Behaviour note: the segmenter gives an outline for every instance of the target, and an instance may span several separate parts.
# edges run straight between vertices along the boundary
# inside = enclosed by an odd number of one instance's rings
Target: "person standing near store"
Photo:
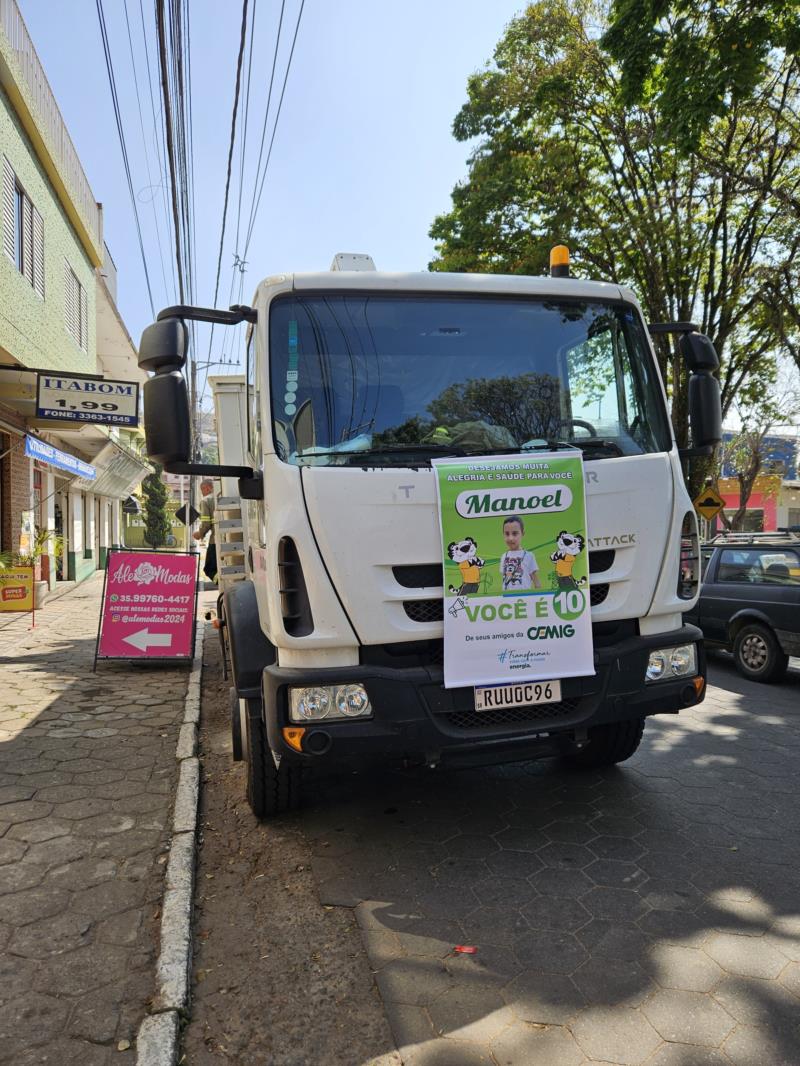
[[[202,497],[200,504],[201,526],[193,535],[195,540],[202,541],[206,535],[210,533],[203,571],[210,581],[215,581],[217,574],[217,557],[214,530],[215,501],[214,496],[214,482],[210,479],[204,479],[200,484],[200,490]]]

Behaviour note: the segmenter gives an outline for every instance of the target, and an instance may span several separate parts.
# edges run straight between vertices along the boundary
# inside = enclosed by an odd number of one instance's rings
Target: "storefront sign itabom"
[[[131,427],[138,427],[138,383],[95,378],[76,375],[67,375],[40,373],[37,379],[37,417],[62,421],[81,422]]]
[[[25,455],[54,467],[76,475],[87,480],[93,480],[97,477],[95,467],[72,455],[36,438],[26,435],[25,440]]]
[[[437,478],[444,575],[444,687],[508,685],[530,688],[526,682],[594,675],[589,588],[589,573],[582,456],[578,452],[560,451],[512,456],[433,460]]]
[[[195,554],[112,550],[108,557],[95,664],[98,659],[178,658],[192,660],[194,651],[194,625],[196,610],[196,593],[199,556]]]

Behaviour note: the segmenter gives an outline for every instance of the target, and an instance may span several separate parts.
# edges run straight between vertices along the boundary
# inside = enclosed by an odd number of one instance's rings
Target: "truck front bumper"
[[[637,719],[660,713],[674,713],[703,701],[705,693],[705,656],[700,629],[687,624],[678,630],[646,637],[633,636],[595,650],[595,676],[562,680],[562,700],[558,703],[475,712],[473,688],[444,689],[441,666],[403,667],[361,666],[305,670],[267,666],[263,673],[262,694],[266,728],[270,749],[288,760],[306,763],[316,760],[364,763],[374,761],[442,762],[460,764],[515,761],[559,753],[586,738],[587,730],[601,724]],[[288,688],[318,685],[341,685],[354,682],[365,686],[373,711],[371,718],[294,723],[288,719]],[[698,672],[694,677],[647,683],[644,678],[650,652],[654,649],[696,643]],[[305,727],[299,752],[284,740],[283,729]]]

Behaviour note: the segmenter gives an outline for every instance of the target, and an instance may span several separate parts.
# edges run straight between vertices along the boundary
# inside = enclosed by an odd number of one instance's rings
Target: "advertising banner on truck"
[[[96,659],[135,659],[148,658],[193,659],[198,565],[199,556],[195,554],[117,550],[111,549],[108,556],[97,648]]]
[[[582,455],[575,450],[505,456],[432,460],[436,472],[442,542],[444,597],[444,687],[508,685],[511,693],[489,694],[487,708],[495,698],[509,704],[558,701],[560,687],[527,683],[594,674],[590,604],[588,553]]]

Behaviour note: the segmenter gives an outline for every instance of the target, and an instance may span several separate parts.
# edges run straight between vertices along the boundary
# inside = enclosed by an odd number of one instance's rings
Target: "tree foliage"
[[[612,0],[610,24],[601,42],[621,67],[620,85],[624,101],[630,105],[653,99],[664,115],[671,138],[686,150],[696,151],[709,124],[752,96],[768,73],[775,48],[795,58],[800,52],[800,6],[796,0],[729,0],[724,5],[717,0]]]
[[[144,540],[151,547],[156,549],[166,544],[171,531],[171,525],[166,506],[169,497],[169,493],[161,477],[162,469],[159,465],[154,464],[154,472],[147,476],[142,483],[142,490],[144,497],[144,519],[145,523]]]
[[[720,375],[724,414],[735,399],[756,398],[773,375],[774,353],[781,348],[791,351],[800,367],[800,316],[796,301],[800,228],[785,207],[800,187],[798,64],[794,58],[770,53],[751,92],[708,125],[696,151],[686,152],[670,139],[670,120],[657,93],[638,104],[624,103],[623,72],[601,43],[608,5],[588,0],[537,0],[508,25],[489,66],[468,79],[468,99],[454,121],[454,135],[461,141],[477,140],[469,161],[469,176],[452,191],[452,209],[436,218],[430,231],[438,249],[431,270],[545,274],[551,245],[564,241],[574,250],[574,272],[633,287],[650,321],[693,320],[711,337],[724,363]],[[668,338],[658,338],[657,353],[670,398],[678,445],[688,444],[687,373],[676,347]]]

